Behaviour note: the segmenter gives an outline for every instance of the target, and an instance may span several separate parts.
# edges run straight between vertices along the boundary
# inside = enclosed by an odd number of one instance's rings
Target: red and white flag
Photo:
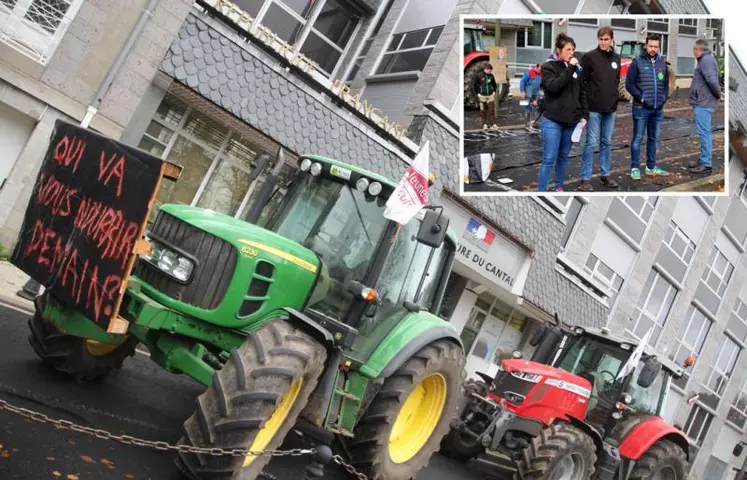
[[[413,162],[387,202],[383,216],[405,226],[428,202],[428,182],[429,160],[429,141],[426,141],[416,156]]]

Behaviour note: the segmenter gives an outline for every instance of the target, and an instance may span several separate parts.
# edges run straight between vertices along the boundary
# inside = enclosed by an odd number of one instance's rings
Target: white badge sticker
[[[618,68],[618,64],[617,63],[613,61],[611,64],[611,65],[613,69],[617,69]]]
[[[578,76],[577,72],[574,72],[572,76],[577,79],[578,77]]]

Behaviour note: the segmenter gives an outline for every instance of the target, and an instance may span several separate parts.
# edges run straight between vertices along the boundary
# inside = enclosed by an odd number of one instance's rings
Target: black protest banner
[[[76,309],[88,318],[106,329],[111,319],[116,318],[123,284],[132,266],[133,249],[141,237],[150,202],[159,184],[163,163],[160,159],[89,130],[58,120],[26,211],[21,230],[11,262],[41,284],[62,303]]]

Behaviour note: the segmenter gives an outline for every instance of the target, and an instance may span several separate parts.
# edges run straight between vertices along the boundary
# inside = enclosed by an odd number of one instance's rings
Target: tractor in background
[[[490,61],[489,54],[485,48],[483,41],[484,26],[479,23],[471,23],[465,22],[463,31],[464,39],[463,49],[464,53],[464,61],[463,65],[464,75],[464,106],[470,108],[477,108],[478,104],[476,95],[474,91],[475,78],[484,68]],[[505,82],[499,84],[499,89],[496,93],[496,105],[503,103],[508,96],[510,88],[510,78],[507,70]],[[495,79],[500,83],[504,79]]]
[[[515,480],[539,480],[548,478],[570,480],[648,480],[652,479],[685,480],[688,472],[689,444],[685,434],[662,419],[672,378],[682,376],[683,368],[626,338],[614,334],[605,329],[557,326],[541,326],[529,343],[536,348],[531,360],[522,360],[519,351],[512,358],[503,360],[495,377],[478,373],[482,380],[467,380],[459,416],[452,423],[452,429],[442,442],[442,453],[463,461],[476,458],[484,463],[502,455],[510,458],[517,466]],[[684,366],[692,366],[695,357],[688,357]],[[494,469],[500,469],[500,463],[493,462]]]

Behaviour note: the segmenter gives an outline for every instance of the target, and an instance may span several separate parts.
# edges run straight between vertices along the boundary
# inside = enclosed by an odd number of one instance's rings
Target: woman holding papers
[[[563,192],[569,154],[572,144],[572,139],[576,127],[583,128],[585,121],[582,117],[580,75],[581,67],[574,55],[576,46],[574,40],[563,33],[556,36],[555,53],[542,67],[542,87],[545,93],[545,109],[542,127],[543,158],[540,170],[538,191],[546,193],[554,167],[555,173],[555,191]]]

